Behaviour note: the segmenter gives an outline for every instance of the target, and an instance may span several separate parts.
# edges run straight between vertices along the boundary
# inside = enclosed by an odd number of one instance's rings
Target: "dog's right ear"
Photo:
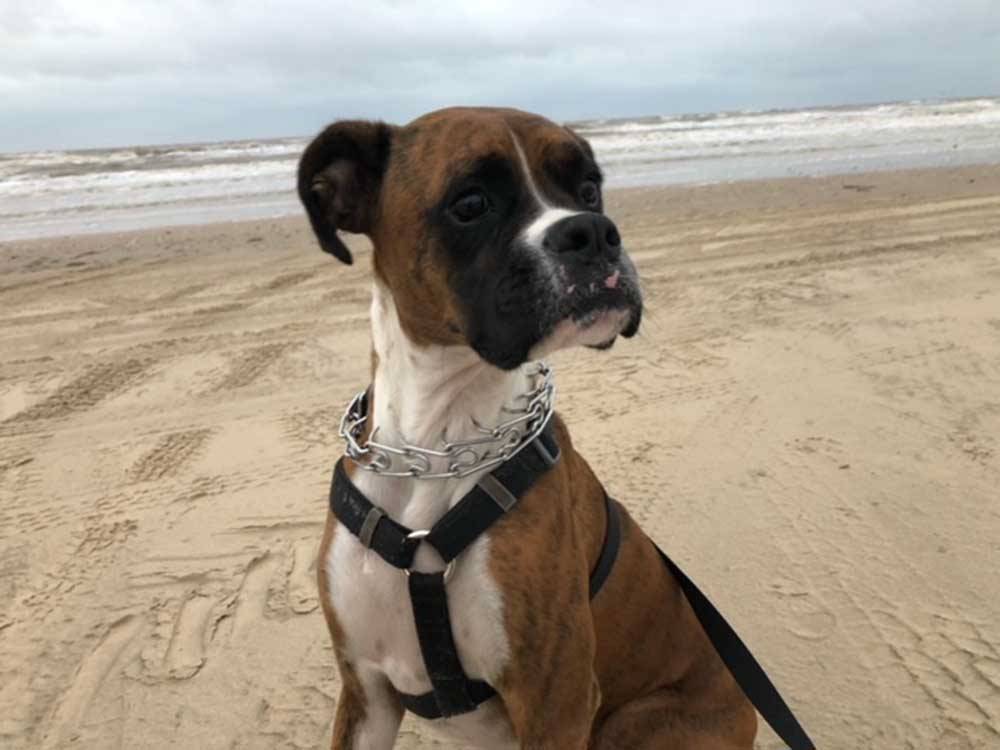
[[[328,126],[307,146],[300,160],[298,174],[298,193],[322,249],[349,265],[353,260],[350,252],[337,234],[337,230],[370,234],[376,217],[383,175],[387,166],[395,127],[381,122],[359,121],[339,121]]]

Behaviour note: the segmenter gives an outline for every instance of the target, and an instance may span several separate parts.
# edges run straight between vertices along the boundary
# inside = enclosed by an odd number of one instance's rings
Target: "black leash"
[[[718,610],[685,573],[657,546],[657,550],[665,564],[679,584],[710,641],[744,693],[759,713],[781,739],[793,750],[815,750],[815,746],[756,659]]]

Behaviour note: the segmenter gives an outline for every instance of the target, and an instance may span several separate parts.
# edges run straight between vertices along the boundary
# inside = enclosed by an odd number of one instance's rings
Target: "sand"
[[[713,597],[761,659],[822,748],[1000,748],[1000,169],[983,167],[617,192],[610,204],[644,279],[649,307],[642,334],[610,351],[557,355],[558,403],[579,447],[614,494]],[[0,746],[7,748],[311,748],[327,744],[338,683],[312,580],[341,408],[368,376],[369,259],[362,240],[357,264],[347,269],[318,251],[301,218],[0,244]],[[418,723],[407,721],[398,748],[442,748]],[[772,734],[761,732],[760,748],[778,748]]]

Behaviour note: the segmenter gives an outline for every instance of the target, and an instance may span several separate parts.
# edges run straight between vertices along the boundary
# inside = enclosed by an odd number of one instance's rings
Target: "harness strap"
[[[389,564],[401,569],[410,569],[414,555],[422,540],[430,543],[446,563],[455,559],[462,551],[516,504],[517,500],[534,482],[558,460],[559,450],[549,424],[542,433],[531,443],[486,476],[436,523],[425,538],[414,538],[411,531],[392,519],[370,501],[347,477],[343,458],[337,462],[331,483],[330,506],[335,516],[367,547],[373,550]]]
[[[339,521],[358,538],[363,545],[373,550],[388,563],[396,568],[407,569],[412,565],[414,555],[421,540],[409,537],[411,530],[394,521],[364,496],[348,477],[343,466],[343,458],[336,463],[330,491],[330,508]]]
[[[399,694],[400,702],[405,709],[425,719],[434,719],[470,711],[496,695],[495,689],[483,680],[470,680],[461,672],[462,683],[456,679],[455,665],[461,670],[461,665],[450,655],[456,652],[449,625],[446,634],[437,629],[443,621],[440,615],[432,616],[431,612],[447,611],[447,605],[443,587],[439,589],[429,585],[420,595],[434,598],[433,609],[425,603],[418,607],[414,585],[424,585],[416,579],[424,574],[410,573],[410,591],[422,654],[434,689],[421,695]],[[590,599],[594,598],[608,578],[618,554],[621,542],[621,520],[617,503],[605,495],[607,521],[605,537],[601,552],[590,577]],[[451,653],[437,656],[437,648],[445,646],[445,637],[450,644]],[[442,705],[442,695],[446,695],[446,705]],[[431,659],[435,662],[431,670]]]
[[[425,537],[414,536],[412,531],[392,520],[361,493],[346,475],[341,458],[334,471],[330,499],[331,512],[366,546],[376,551],[387,563],[408,572],[410,596],[422,655],[433,689],[422,695],[400,694],[400,701],[406,709],[428,720],[470,712],[497,693],[486,681],[469,679],[462,667],[452,633],[443,572],[426,574],[408,570],[421,540],[431,543],[448,564],[507,511],[511,510],[535,480],[558,460],[558,448],[548,424],[539,438],[484,478],[439,520]],[[756,710],[792,750],[814,750],[814,746],[758,662],[715,607],[673,561],[657,548],[662,560],[678,582],[714,648]],[[590,577],[590,598],[597,595],[611,572],[621,544],[621,518],[617,503],[605,495],[606,529],[604,544]]]
[[[717,609],[685,573],[657,546],[661,558],[680,586],[711,643],[748,699],[780,738],[793,750],[814,750],[814,745],[765,672],[739,637]]]
[[[423,694],[414,695],[402,693],[398,694],[400,702],[404,709],[424,719],[432,720],[444,717],[433,690]],[[486,682],[481,680],[469,680],[466,684],[466,692],[473,705],[469,710],[473,710],[483,703],[496,696],[497,694],[494,688]]]
[[[435,523],[426,539],[438,552],[445,562],[450,562],[503,515],[511,509],[537,478],[555,464],[559,456],[559,450],[550,427],[546,427],[536,440],[481,479],[469,493],[453,506]]]
[[[606,525],[605,537],[599,557],[590,575],[589,588],[589,593],[591,600],[600,591],[611,572],[618,555],[621,541],[621,520],[618,504],[605,493]]]
[[[421,696],[399,695],[403,705],[426,718],[446,717],[469,712],[496,693],[493,688],[481,680],[471,680],[463,671],[451,627],[445,583],[448,571],[427,574],[410,570],[417,547],[425,541],[433,546],[448,565],[492,524],[515,506],[518,500],[536,480],[558,461],[559,451],[549,422],[535,439],[484,477],[429,530],[415,532],[396,522],[370,501],[348,478],[341,459],[336,465],[331,487],[330,506],[333,513],[360,541],[390,564],[407,572],[410,596],[421,653],[433,690]]]
[[[443,572],[423,573],[413,571],[408,574],[408,584],[421,654],[432,686],[429,696],[438,716],[453,716],[474,710],[478,704],[471,694],[472,681],[466,676],[460,661],[452,630]],[[483,683],[493,694],[493,688]]]

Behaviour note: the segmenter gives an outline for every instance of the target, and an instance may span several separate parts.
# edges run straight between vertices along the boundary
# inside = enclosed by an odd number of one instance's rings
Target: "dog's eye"
[[[600,204],[601,196],[600,189],[596,182],[592,180],[586,180],[581,185],[579,191],[580,198],[587,207],[595,208]]]
[[[487,196],[481,190],[473,189],[461,195],[450,204],[450,213],[461,223],[470,223],[483,216],[490,208]]]

